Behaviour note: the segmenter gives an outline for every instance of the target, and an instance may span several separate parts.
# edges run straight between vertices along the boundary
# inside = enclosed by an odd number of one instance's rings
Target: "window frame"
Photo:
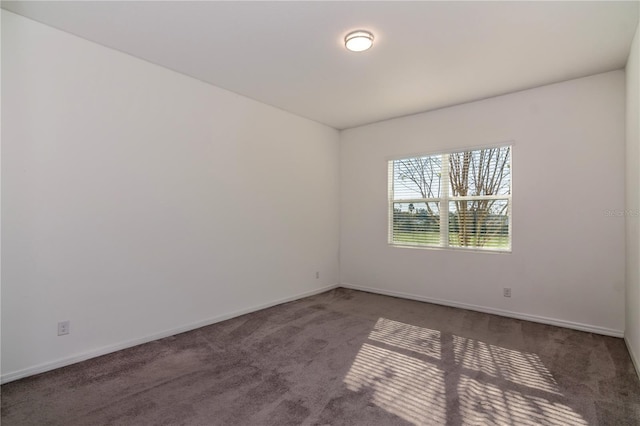
[[[388,208],[388,225],[387,233],[388,245],[392,247],[434,250],[453,250],[472,251],[486,253],[512,253],[513,247],[513,238],[512,217],[513,203],[512,199],[513,191],[513,149],[515,144],[512,140],[507,142],[463,148],[439,150],[434,152],[388,157],[387,162],[388,198],[387,202]],[[449,240],[449,202],[461,201],[492,200],[507,200],[508,234],[508,247],[504,249],[493,247],[486,248],[481,246],[451,246]],[[448,156],[451,154],[495,148],[509,148],[509,175],[509,195],[454,196],[449,195],[450,184]],[[440,197],[403,199],[399,200],[394,199],[394,165],[396,161],[435,156],[442,156],[441,165]],[[428,203],[438,203],[440,216],[439,229],[439,241],[438,245],[426,243],[406,242],[400,242],[394,241],[394,205],[400,203]],[[446,206],[445,210],[441,206]]]

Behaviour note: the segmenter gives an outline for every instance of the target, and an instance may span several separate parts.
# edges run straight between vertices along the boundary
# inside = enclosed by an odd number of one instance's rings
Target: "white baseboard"
[[[637,374],[640,380],[640,359],[634,351],[625,336],[624,340],[631,358],[635,368]]]
[[[499,309],[464,303],[441,299],[436,299],[418,295],[355,285],[345,283],[341,283],[340,287],[374,293],[390,296],[448,306],[513,318],[550,325],[615,337],[623,337],[623,331],[574,322],[539,316],[520,313]]]
[[[317,289],[301,293],[255,306],[224,314],[204,320],[138,338],[92,350],[60,359],[20,370],[3,374],[0,378],[0,383],[2,384],[17,380],[26,377],[42,373],[100,356],[181,333],[189,331],[267,308],[325,292],[337,288],[339,285],[331,285]]]

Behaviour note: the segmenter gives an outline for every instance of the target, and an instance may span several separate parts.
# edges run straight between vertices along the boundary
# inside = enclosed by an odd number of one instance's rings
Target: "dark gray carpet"
[[[640,425],[640,384],[623,340],[475,312],[342,289],[339,289],[80,363],[1,386],[2,425],[392,425],[421,424],[588,425]]]

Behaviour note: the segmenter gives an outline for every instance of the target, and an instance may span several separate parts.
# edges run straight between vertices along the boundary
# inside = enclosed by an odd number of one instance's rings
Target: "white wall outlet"
[[[320,277],[320,272],[318,271],[316,271],[315,276],[316,279],[319,279]]]
[[[58,336],[66,335],[70,333],[70,321],[66,320],[68,321],[62,321],[58,323]]]
[[[503,296],[506,297],[511,297],[511,288],[504,288],[503,291]]]

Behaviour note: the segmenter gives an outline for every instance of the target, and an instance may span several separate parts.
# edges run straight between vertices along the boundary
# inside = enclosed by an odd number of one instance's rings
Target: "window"
[[[440,247],[511,251],[511,146],[496,147],[415,157],[389,161],[389,243],[393,245],[427,247]]]

